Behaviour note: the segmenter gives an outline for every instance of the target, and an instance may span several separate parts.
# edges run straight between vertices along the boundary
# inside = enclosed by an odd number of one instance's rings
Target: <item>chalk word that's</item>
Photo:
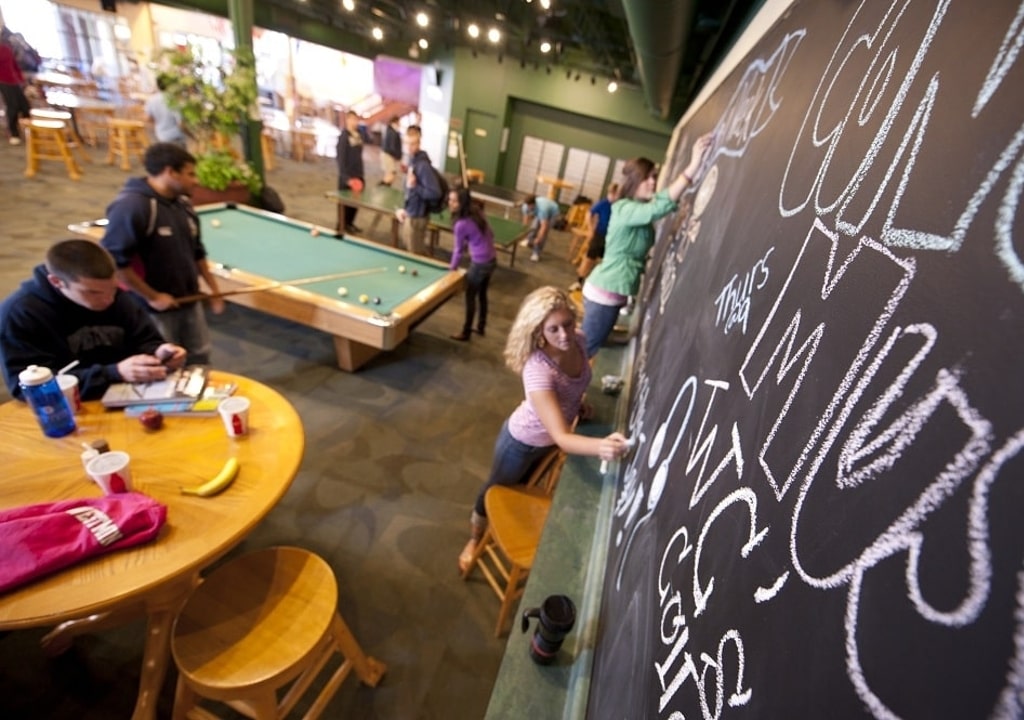
[[[774,250],[774,245],[742,277],[735,273],[722,289],[714,301],[716,309],[716,327],[721,326],[726,335],[736,325],[741,325],[741,333],[746,333],[750,309],[750,300],[753,292],[764,287],[769,277],[768,259]]]

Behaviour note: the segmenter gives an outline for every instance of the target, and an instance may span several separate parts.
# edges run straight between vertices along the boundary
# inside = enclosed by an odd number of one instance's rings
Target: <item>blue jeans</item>
[[[472,329],[478,299],[480,311],[477,327],[482,334],[486,326],[488,311],[488,297],[487,292],[490,280],[496,267],[496,259],[483,264],[471,263],[466,276],[466,296],[465,319],[463,329],[463,334],[468,335]]]
[[[594,357],[600,348],[611,333],[619,316],[621,306],[609,306],[594,302],[584,297],[584,316],[581,328],[586,340],[586,347],[588,359]]]
[[[490,476],[479,492],[475,505],[475,511],[482,516],[486,516],[484,500],[487,490],[496,485],[510,486],[525,482],[537,461],[545,455],[552,446],[535,447],[521,442],[512,437],[508,430],[508,420],[502,426],[495,444],[494,454]]]

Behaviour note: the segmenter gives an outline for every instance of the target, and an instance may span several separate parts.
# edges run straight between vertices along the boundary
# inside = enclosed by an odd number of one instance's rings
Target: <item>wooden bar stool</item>
[[[127,171],[131,169],[130,156],[134,153],[142,163],[148,140],[145,130],[145,121],[119,118],[109,118],[107,122],[108,134],[108,153],[106,161],[107,165],[114,164],[116,158],[120,158],[120,169]]]
[[[91,163],[92,160],[85,147],[83,139],[75,131],[74,119],[72,114],[68,111],[45,108],[31,108],[30,117],[34,119],[63,122],[65,127],[65,141],[73,154],[77,152],[82,162]]]
[[[40,160],[56,160],[64,162],[69,176],[72,180],[80,180],[81,171],[67,143],[67,129],[64,121],[28,118],[18,121],[25,140],[26,150],[26,165],[25,176],[31,178],[37,174]]]
[[[544,489],[537,487],[509,487],[497,485],[488,490],[485,496],[488,527],[473,553],[473,558],[463,574],[463,579],[468,579],[474,568],[479,567],[486,580],[502,602],[495,627],[495,637],[503,635],[514,602],[522,596],[551,505],[552,498]]]
[[[287,716],[336,652],[344,658],[304,716],[304,720],[318,718],[349,673],[353,670],[363,683],[375,687],[387,669],[383,663],[365,655],[337,611],[337,583],[331,568],[322,558],[301,548],[277,547],[246,554],[215,569],[195,590],[176,618],[171,639],[171,650],[179,672],[174,701],[173,720],[217,718],[197,704],[200,698],[218,701],[255,720],[279,720]],[[281,700],[277,692],[288,687]]]

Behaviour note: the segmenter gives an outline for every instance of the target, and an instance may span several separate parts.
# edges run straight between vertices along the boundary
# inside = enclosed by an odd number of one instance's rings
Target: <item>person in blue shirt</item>
[[[571,289],[576,290],[581,288],[584,281],[604,254],[606,233],[612,210],[612,204],[619,198],[619,184],[611,183],[608,187],[606,196],[592,205],[587,216],[587,228],[589,233],[587,241],[587,252],[577,269],[578,282]]]
[[[406,138],[410,156],[406,182],[404,207],[396,211],[397,220],[407,228],[405,235],[405,249],[415,254],[429,256],[426,243],[426,236],[429,219],[429,203],[442,197],[443,191],[434,173],[429,156],[421,147],[422,133],[420,126],[412,125],[407,128]]]
[[[532,249],[530,260],[536,262],[540,260],[540,255],[546,241],[553,222],[559,216],[560,208],[557,202],[546,197],[531,195],[523,202],[522,211],[525,219],[532,218],[532,226],[526,238],[522,241],[521,245]]]

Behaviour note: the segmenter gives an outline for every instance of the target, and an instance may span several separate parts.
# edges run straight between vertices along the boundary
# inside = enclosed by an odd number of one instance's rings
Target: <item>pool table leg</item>
[[[334,342],[339,368],[349,372],[354,372],[367,362],[380,353],[380,349],[339,336],[334,336]]]

